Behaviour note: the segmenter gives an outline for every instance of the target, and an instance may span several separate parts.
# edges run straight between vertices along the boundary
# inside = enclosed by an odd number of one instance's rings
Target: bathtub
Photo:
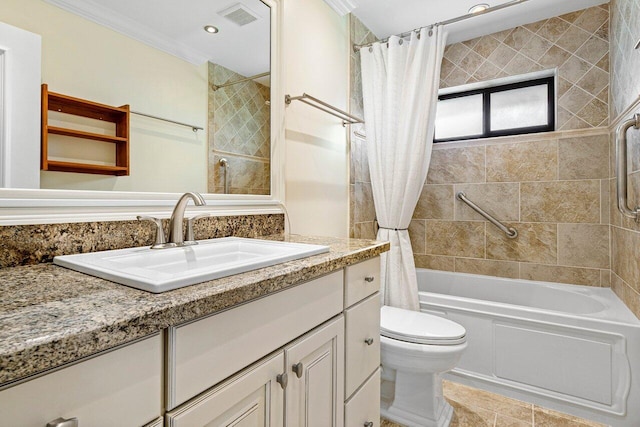
[[[625,427],[640,427],[640,322],[610,289],[512,279],[421,269],[417,269],[421,311],[443,316],[462,324],[467,330],[468,347],[457,368],[446,375],[448,379],[610,425]]]

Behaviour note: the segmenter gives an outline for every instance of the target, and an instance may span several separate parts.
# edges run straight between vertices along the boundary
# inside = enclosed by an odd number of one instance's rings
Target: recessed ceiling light
[[[473,14],[481,12],[489,8],[491,6],[490,5],[485,3],[481,3],[473,6],[469,9],[468,13]]]
[[[207,32],[212,34],[220,32],[218,31],[220,30],[216,27],[211,25],[206,25],[205,27],[204,25],[204,30]]]

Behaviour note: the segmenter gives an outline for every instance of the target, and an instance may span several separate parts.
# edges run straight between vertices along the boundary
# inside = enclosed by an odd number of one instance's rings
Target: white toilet
[[[383,306],[381,310],[381,358],[382,366],[381,415],[390,420],[411,427],[438,427],[449,426],[454,410],[443,397],[441,375],[455,367],[466,347],[466,331],[463,326],[444,318],[420,312],[406,310],[393,307]]]

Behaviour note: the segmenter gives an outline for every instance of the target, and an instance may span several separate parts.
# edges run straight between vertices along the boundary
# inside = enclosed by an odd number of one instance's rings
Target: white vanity
[[[202,426],[206,425],[261,426],[379,426],[379,257],[368,255],[349,261],[342,267],[308,280],[222,310],[170,325],[152,335],[44,373],[0,391],[0,412],[6,425],[43,427],[48,425],[64,427],[75,425],[71,419],[77,418],[77,426]]]

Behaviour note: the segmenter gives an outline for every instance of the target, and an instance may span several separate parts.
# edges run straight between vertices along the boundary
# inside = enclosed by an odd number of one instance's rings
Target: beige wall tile
[[[485,227],[483,222],[468,222],[428,220],[426,226],[426,254],[439,255],[457,256],[477,258],[484,258],[484,241]]]
[[[606,269],[608,270],[601,270],[600,273],[600,286],[603,287],[611,287],[611,270]]]
[[[600,223],[600,184],[598,180],[582,180],[580,181],[531,182],[521,182],[521,220],[534,222],[596,223]]]
[[[600,181],[600,196],[601,224],[610,225],[610,203],[611,205],[610,196],[610,179],[604,179]]]
[[[609,136],[607,132],[601,135],[569,138],[561,138],[558,142],[558,151],[559,179],[566,180],[597,178],[607,178],[609,175]]]
[[[523,142],[512,144],[503,144],[487,146],[487,154],[486,165],[488,182],[544,181],[557,179],[557,141],[553,140],[549,141],[539,141]]]
[[[453,185],[427,184],[423,188],[415,210],[413,216],[416,219],[454,219],[454,202]]]
[[[423,255],[414,255],[414,261],[417,268],[424,268],[436,270],[447,271],[455,271],[454,258],[452,257],[443,256]]]
[[[637,291],[640,291],[640,265],[637,260],[640,259],[640,233],[615,227],[612,227],[611,253],[612,271],[616,274]]]
[[[558,264],[566,266],[591,267],[596,268],[610,268],[609,255],[609,225],[581,224],[558,224]]]
[[[485,184],[459,184],[455,185],[455,195],[459,192],[464,192],[467,198],[501,221],[519,221],[519,183],[487,183]],[[455,220],[475,220],[484,221],[484,218],[463,202],[455,198]]]
[[[468,183],[475,182],[485,182],[485,146],[474,146],[476,147],[450,148],[437,149],[433,150],[427,179],[427,183],[432,184]]]
[[[636,317],[640,318],[640,294],[633,289],[632,287],[626,286],[623,300],[625,304],[636,316]]]
[[[610,224],[614,226],[621,226],[621,214],[620,214],[617,206],[616,185],[616,179],[609,179],[609,190],[610,198],[609,202],[610,214]]]
[[[455,271],[458,272],[511,278],[515,279],[519,278],[519,263],[515,262],[480,259],[464,258],[455,258]]]
[[[416,254],[426,254],[426,220],[411,220],[408,230],[412,247],[413,252]]]
[[[354,238],[376,240],[376,232],[374,228],[374,222],[360,222],[354,224],[353,228]]]
[[[522,279],[572,284],[600,287],[600,270],[595,269],[549,265],[522,263],[520,267],[520,274]]]
[[[518,232],[518,237],[514,239],[510,239],[503,233],[493,226],[487,225],[487,241],[486,246],[487,254],[486,259],[534,262],[553,264],[557,264],[557,229],[556,224],[530,223],[507,224],[516,228]]]
[[[355,205],[354,222],[369,222],[374,220],[376,216],[375,212],[375,208],[373,200],[373,194],[371,184],[369,183],[356,182],[354,185],[355,201]]]

